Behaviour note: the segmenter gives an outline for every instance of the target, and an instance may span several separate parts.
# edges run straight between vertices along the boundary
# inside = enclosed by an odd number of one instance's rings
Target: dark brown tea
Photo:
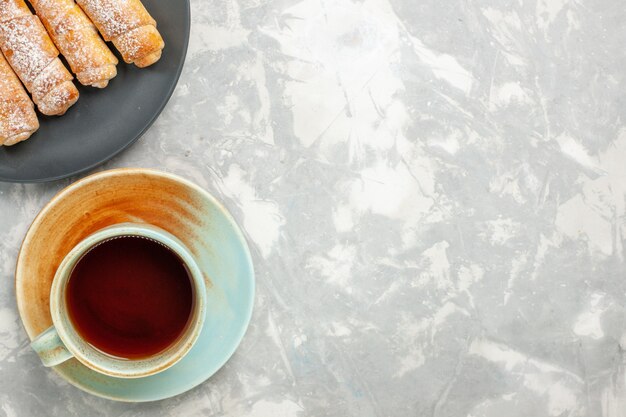
[[[142,237],[124,236],[106,241],[94,247],[79,260],[71,273],[66,292],[66,302],[71,321],[83,339],[96,348],[113,356],[130,359],[140,359],[159,353],[174,343],[185,330],[191,314],[193,305],[193,290],[188,272],[179,256],[159,243]]]

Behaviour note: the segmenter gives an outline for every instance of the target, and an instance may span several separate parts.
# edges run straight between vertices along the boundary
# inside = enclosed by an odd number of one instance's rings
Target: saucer
[[[207,312],[204,325],[196,344],[182,360],[170,368],[158,374],[142,378],[128,379],[110,377],[90,370],[74,358],[52,368],[70,383],[83,390],[98,396],[120,401],[137,402],[158,400],[181,394],[206,380],[225,364],[234,352],[242,339],[250,320],[254,301],[254,273],[249,249],[240,230],[228,212],[215,198],[193,183],[168,173],[145,169],[116,169],[91,175],[65,188],[48,203],[35,219],[25,237],[18,258],[15,283],[18,309],[24,326],[31,340],[52,325],[49,304],[50,288],[56,269],[70,249],[90,234],[109,225],[125,222],[145,222],[159,227],[178,237],[191,251],[204,275],[207,289]]]

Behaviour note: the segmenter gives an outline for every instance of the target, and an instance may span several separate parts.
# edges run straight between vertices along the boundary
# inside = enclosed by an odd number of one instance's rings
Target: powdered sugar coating
[[[154,21],[147,12],[139,0],[78,0],[77,2],[92,20],[101,32],[106,41],[110,41],[119,36],[127,32],[140,26],[149,25],[155,25]]]
[[[31,0],[32,5],[43,22],[53,40],[82,84],[99,86],[104,85],[117,74],[115,67],[118,61],[98,34],[96,28],[78,5],[72,0]]]
[[[160,35],[154,26],[149,25],[139,27],[125,34],[120,36],[112,41],[118,50],[123,51],[124,59],[128,62],[134,62],[151,53],[158,50],[163,49],[164,44]]]
[[[30,13],[23,0],[1,0],[0,5],[0,15],[6,20],[0,21],[0,47],[10,65],[32,95],[34,101],[42,113],[49,115],[56,115],[63,114],[78,98],[78,90],[71,82],[73,78],[58,58],[59,53],[38,17]],[[71,87],[64,84],[70,82]]]
[[[27,5],[23,1],[19,0],[0,0],[0,22],[4,23],[16,18],[24,16],[28,16],[32,14],[29,9]]]
[[[79,95],[78,91],[72,82],[68,81],[65,81],[48,92],[48,94],[39,101],[38,106],[41,112],[45,114],[56,115],[63,115],[78,99]]]
[[[28,138],[39,126],[32,102],[26,93],[19,80],[0,52],[0,145],[11,145],[20,141]]]
[[[51,61],[57,57],[58,51],[49,38],[42,24],[36,16],[32,15],[11,20],[0,25],[0,44],[5,55],[13,68],[20,78],[29,89],[43,69],[47,67]]]
[[[72,77],[67,71],[59,59],[54,59],[40,74],[39,76],[33,84],[30,91],[35,102],[39,105],[39,101],[49,93],[55,87],[66,81],[71,81]]]
[[[164,48],[164,42],[156,27],[156,22],[147,11],[140,0],[77,0],[77,2],[92,20],[106,41],[112,41],[120,52],[125,62],[139,64],[144,58],[151,55],[155,57],[160,55],[154,53]],[[150,64],[158,60],[154,58]]]

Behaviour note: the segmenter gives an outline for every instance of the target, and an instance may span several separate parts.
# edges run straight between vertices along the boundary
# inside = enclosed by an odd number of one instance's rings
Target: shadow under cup
[[[151,225],[125,223],[108,227],[89,236],[68,253],[58,269],[51,287],[50,306],[53,326],[37,337],[32,344],[46,366],[53,366],[73,357],[95,371],[115,377],[132,378],[147,376],[163,371],[178,362],[191,349],[201,330],[206,310],[206,290],[203,276],[189,250],[172,234]]]

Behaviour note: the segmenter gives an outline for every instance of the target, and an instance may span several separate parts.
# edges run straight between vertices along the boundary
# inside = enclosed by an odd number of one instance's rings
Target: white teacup
[[[154,226],[145,224],[123,223],[102,229],[83,240],[68,253],[57,270],[52,284],[50,298],[50,309],[53,325],[35,338],[31,345],[38,354],[45,366],[55,366],[71,358],[75,358],[88,367],[100,373],[115,377],[128,378],[138,378],[158,373],[172,366],[186,355],[197,340],[203,325],[206,309],[206,290],[203,275],[190,252],[180,240],[171,234]],[[174,343],[164,350],[152,356],[135,360],[114,357],[97,349],[87,342],[75,328],[70,319],[66,299],[66,291],[68,282],[74,267],[89,250],[102,242],[124,236],[141,237],[153,240],[165,246],[179,257],[187,269],[191,282],[193,302],[191,314],[187,325],[183,333]]]

